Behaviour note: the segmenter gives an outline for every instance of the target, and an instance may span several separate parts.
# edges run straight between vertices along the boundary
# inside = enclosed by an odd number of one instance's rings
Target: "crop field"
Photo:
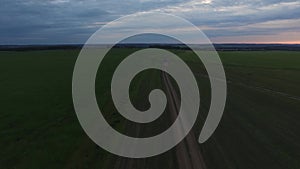
[[[73,70],[79,50],[42,50],[38,51],[0,51],[0,169],[43,169],[64,168],[68,169],[121,168],[142,168],[146,163],[149,168],[176,169],[178,161],[174,155],[176,147],[158,156],[145,159],[126,159],[109,153],[98,146],[86,135],[80,125],[73,107],[72,96],[72,76]],[[256,168],[269,169],[296,169],[300,167],[300,52],[292,51],[224,51],[219,53],[226,73],[228,92],[225,110],[221,122],[212,137],[206,142],[195,147],[202,154],[205,165],[209,169],[252,169]],[[171,125],[173,121],[169,119],[167,109],[160,118],[150,124],[138,125],[127,120],[119,114],[113,105],[110,90],[110,81],[116,67],[125,56],[132,53],[138,49],[119,48],[111,51],[100,66],[96,81],[96,93],[99,106],[110,125],[120,132],[133,136],[144,137],[159,134]],[[191,51],[185,50],[172,49],[174,53],[179,55],[189,66],[197,79],[200,91],[201,101],[200,114],[192,131],[197,138],[210,105],[210,95],[209,82],[204,68],[194,56]],[[156,88],[166,90],[162,78],[162,72],[157,70],[148,70],[140,73],[133,79],[129,92],[134,106],[141,111],[149,108],[148,95],[150,91]]]

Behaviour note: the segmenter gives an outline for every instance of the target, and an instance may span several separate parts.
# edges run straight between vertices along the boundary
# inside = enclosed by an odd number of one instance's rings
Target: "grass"
[[[89,139],[80,126],[73,108],[71,88],[72,84],[72,73],[79,50],[55,50],[49,51],[0,52],[0,104],[0,169],[17,168],[31,169],[46,168],[111,168],[119,157],[111,154],[100,148]],[[223,168],[234,169],[270,168],[275,169],[291,169],[300,168],[300,137],[298,133],[300,128],[300,100],[292,98],[300,97],[300,52],[282,51],[235,51],[219,53],[225,69],[228,80],[228,97],[225,111],[221,122],[213,136],[206,143],[199,145],[208,168],[213,169]],[[110,78],[116,65],[127,55],[135,51],[137,49],[116,49],[111,52],[99,72],[104,78],[96,80],[96,91],[99,103],[105,117],[114,128],[126,134],[133,135],[135,126],[118,114],[113,105],[109,91]],[[147,102],[147,94],[154,88],[161,88],[160,71],[151,70],[138,74],[130,88],[133,104],[140,109],[145,109],[150,106]],[[199,83],[201,95],[201,115],[195,128],[195,132],[198,133],[209,106],[209,99],[202,99],[209,96],[209,84],[206,78],[198,75],[206,73],[189,51],[177,50],[173,52],[180,55],[190,66],[194,72]],[[173,150],[159,156],[146,159],[152,169],[161,166],[165,168],[177,168],[169,157]],[[166,122],[167,117],[163,115],[151,125],[157,126],[165,122],[162,127],[168,127],[171,123]],[[150,125],[146,125],[141,127],[154,135],[164,130],[155,126],[153,130],[149,130]],[[129,127],[133,133],[126,132]],[[99,101],[100,97],[105,99]],[[159,164],[150,163],[154,161]]]

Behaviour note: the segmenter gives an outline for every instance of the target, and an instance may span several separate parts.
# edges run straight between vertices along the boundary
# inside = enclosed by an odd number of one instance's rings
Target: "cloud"
[[[300,27],[299,23],[300,15],[300,2],[296,0],[243,0],[239,1],[233,0],[127,0],[125,1],[115,0],[44,0],[2,0],[0,8],[0,44],[17,43],[37,44],[48,43],[84,43],[91,34],[106,23],[125,15],[130,14],[149,11],[165,12],[184,17],[203,30],[210,38],[219,40],[223,37],[231,37],[226,39],[240,38],[240,36],[252,36],[254,37],[267,35],[266,38],[270,36],[280,36],[287,35],[289,32],[294,35],[300,32]],[[284,38],[290,38],[290,36],[284,36]]]
[[[171,5],[164,8],[152,10],[154,11],[165,12],[181,16],[192,22],[200,28],[211,38],[216,38],[220,39],[223,37],[232,37],[229,39],[239,38],[242,36],[261,36],[260,41],[265,35],[265,38],[271,38],[268,36],[281,36],[283,32],[295,34],[295,32],[300,32],[300,1],[281,1],[277,0],[269,1],[250,1],[246,0],[242,1],[220,0],[215,0],[207,4],[200,1],[191,1],[177,5]],[[300,40],[300,33],[298,33],[299,42]],[[289,36],[284,36],[283,38],[289,38]]]

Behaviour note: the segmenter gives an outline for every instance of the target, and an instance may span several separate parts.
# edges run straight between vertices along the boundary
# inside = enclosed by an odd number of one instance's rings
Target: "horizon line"
[[[235,42],[229,42],[221,43],[217,42],[219,43],[210,43],[213,45],[300,45],[300,41],[299,43],[283,43],[277,42],[279,43],[274,42],[266,43],[261,43],[241,42],[243,43]],[[47,46],[62,45],[86,45],[83,43],[44,43],[42,44],[0,44],[0,46]],[[149,43],[142,43],[138,42],[136,43],[124,43],[114,44],[114,45],[118,45],[125,44],[123,45],[130,44],[156,44],[177,45],[182,43],[155,43],[157,42]],[[194,44],[192,43],[188,45],[209,45],[207,44]],[[100,45],[111,45],[113,44],[97,44]],[[96,43],[95,45],[97,45]]]

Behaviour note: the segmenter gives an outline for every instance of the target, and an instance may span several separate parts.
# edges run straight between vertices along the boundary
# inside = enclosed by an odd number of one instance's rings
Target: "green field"
[[[92,142],[84,132],[79,123],[75,114],[72,101],[72,75],[74,66],[79,50],[53,50],[47,51],[0,52],[0,104],[0,169],[77,168],[85,168],[89,169],[98,168],[114,168],[116,160],[121,158],[105,151]],[[296,169],[300,168],[300,73],[300,52],[284,51],[236,51],[232,52],[218,52],[225,68],[228,85],[228,93],[225,111],[220,124],[213,136],[203,144],[199,145],[199,149],[202,153],[206,164],[209,169],[251,169],[255,168],[270,169]],[[136,49],[114,49],[104,61],[103,66],[97,73],[104,78],[96,80],[96,92],[100,108],[103,110],[105,117],[114,128],[121,132],[131,135],[136,135],[127,131],[135,126],[124,119],[116,112],[110,97],[110,78],[116,65],[125,57]],[[138,109],[145,109],[149,106],[146,99],[149,92],[154,88],[162,88],[159,71],[151,70],[139,74],[135,79],[130,89],[133,103]],[[190,51],[174,50],[173,52],[180,55],[189,65],[193,71],[198,81],[201,94],[201,104],[199,120],[194,130],[197,137],[209,106],[209,84],[203,68]],[[176,163],[167,157],[171,154],[173,149],[159,156],[143,159],[152,168],[163,166],[163,168],[176,168]],[[156,126],[163,123],[162,127],[167,127],[171,124],[165,124],[165,115],[155,122]],[[164,130],[158,127],[146,133],[156,134]],[[147,130],[147,125],[141,128]],[[158,164],[152,164],[154,160]]]

